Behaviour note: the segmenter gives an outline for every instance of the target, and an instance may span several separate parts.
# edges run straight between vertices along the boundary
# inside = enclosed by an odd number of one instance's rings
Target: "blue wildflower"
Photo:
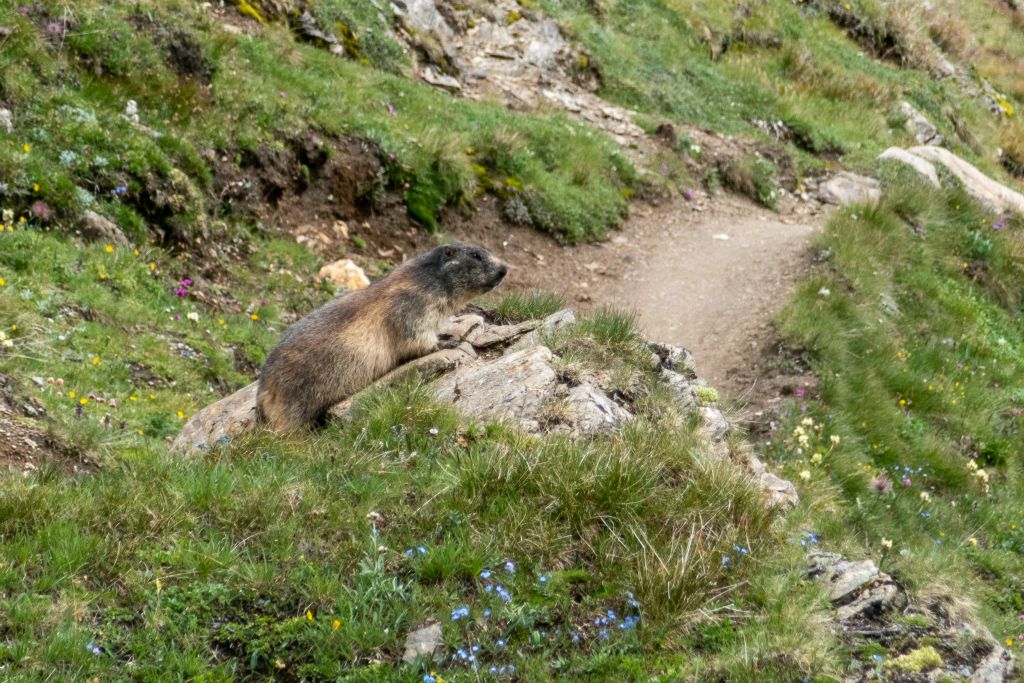
[[[488,673],[492,675],[497,675],[498,671],[498,670],[497,666],[491,665],[488,670]]]
[[[486,580],[491,578],[492,574],[493,573],[489,570],[484,570],[480,572],[480,578]]]
[[[580,636],[577,632],[573,631],[571,639],[574,644],[578,644],[580,641]]]
[[[427,553],[427,549],[423,546],[422,545],[417,547],[417,552],[421,555],[426,555]]]
[[[599,632],[599,637],[603,640],[608,640],[609,638],[609,633],[606,629],[602,628]]]
[[[516,570],[515,564],[511,561],[506,561],[504,565],[505,571],[510,574],[514,574]]]
[[[480,647],[478,644],[474,644],[471,648],[471,650],[474,654],[480,651]]]
[[[92,642],[86,643],[86,650],[92,654],[97,656],[101,654],[101,649]]]
[[[542,574],[539,578],[539,581],[543,584],[548,582],[550,578],[550,574],[548,573],[544,573],[546,574]]]
[[[422,679],[423,683],[436,683],[436,677],[428,673],[424,675]]]
[[[734,550],[741,555],[746,555],[750,552],[745,546],[739,545],[734,545]]]
[[[413,557],[414,553],[413,549],[410,548],[405,550],[404,555],[407,557]]]
[[[510,594],[504,587],[499,585],[496,590],[501,599],[506,603],[510,602],[512,598]]]
[[[731,557],[726,555],[727,556],[722,556],[721,561],[721,567],[725,569],[729,569],[731,562]],[[802,543],[803,545],[803,540]]]
[[[493,612],[489,609],[485,609],[483,612],[483,617],[485,618],[489,618]]]
[[[500,649],[505,647],[505,641],[502,639],[500,639],[496,641],[496,646]]]
[[[611,621],[613,621],[617,620],[617,614],[612,610],[608,610],[607,613],[607,618]]]
[[[470,613],[470,609],[464,606],[453,610],[451,617],[454,622],[464,617],[468,617]]]

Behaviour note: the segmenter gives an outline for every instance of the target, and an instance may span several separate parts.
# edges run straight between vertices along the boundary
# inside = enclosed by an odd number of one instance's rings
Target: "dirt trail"
[[[635,311],[644,332],[652,338],[685,346],[694,353],[700,375],[732,397],[741,397],[751,389],[759,376],[764,347],[773,340],[771,322],[806,269],[807,245],[821,224],[816,207],[798,204],[776,214],[738,196],[724,195],[696,205],[681,200],[654,207],[634,207],[631,219],[606,243],[567,248],[531,230],[506,229],[498,234],[465,234],[486,244],[515,266],[509,284],[515,288],[561,292],[578,309],[606,306]]]

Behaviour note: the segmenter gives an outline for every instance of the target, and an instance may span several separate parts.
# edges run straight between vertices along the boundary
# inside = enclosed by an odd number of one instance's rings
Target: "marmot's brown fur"
[[[436,248],[402,264],[385,277],[364,289],[336,298],[292,325],[269,355],[260,375],[257,398],[259,419],[277,432],[309,427],[321,421],[330,407],[359,391],[406,360],[434,350],[438,343],[437,335],[443,322],[472,298],[497,286],[506,274],[507,266],[484,249],[464,244],[452,244]]]

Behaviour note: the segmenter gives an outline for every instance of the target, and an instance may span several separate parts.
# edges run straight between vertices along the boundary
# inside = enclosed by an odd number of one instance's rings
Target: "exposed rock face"
[[[853,204],[870,203],[877,203],[881,197],[881,187],[878,180],[848,172],[841,172],[823,184],[819,190],[820,199],[827,203],[844,206]]]
[[[587,435],[617,428],[634,418],[628,407],[617,402],[601,385],[600,378],[588,375],[567,377],[558,370],[557,357],[544,342],[544,335],[575,323],[572,311],[561,311],[543,319],[507,325],[492,325],[479,315],[472,314],[452,317],[438,336],[442,349],[403,365],[377,382],[385,383],[414,370],[435,381],[432,388],[438,401],[450,403],[467,415],[486,420],[506,421],[532,434],[555,433]],[[751,453],[733,453],[726,440],[733,429],[723,414],[714,405],[704,405],[699,395],[709,393],[693,370],[693,357],[683,348],[652,344],[652,363],[678,400],[681,412],[698,413],[710,457],[733,459],[759,485],[772,505],[794,506],[798,500],[794,485],[772,474]],[[201,410],[188,421],[171,447],[173,452],[189,454],[222,444],[255,427],[257,381]],[[351,409],[351,398],[330,409],[332,417],[345,418]]]
[[[987,176],[978,169],[945,148],[933,146],[921,146],[910,149],[910,153],[925,160],[941,164],[962,182],[967,192],[978,201],[994,212],[1015,212],[1024,215],[1024,196]]]
[[[884,646],[887,652],[883,665],[896,676],[884,680],[947,680],[996,683],[1012,680],[1014,662],[1011,653],[1005,649],[982,627],[970,624],[947,606],[953,600],[934,596],[926,604],[910,595],[889,575],[881,571],[872,560],[849,561],[838,553],[814,552],[808,555],[809,575],[822,581],[833,603],[835,627],[841,638],[856,649],[872,644]],[[910,674],[901,667],[924,647],[932,647],[937,655],[927,677],[901,677]],[[854,661],[851,681],[875,680],[876,664]],[[908,617],[914,617],[914,625],[908,625]]]

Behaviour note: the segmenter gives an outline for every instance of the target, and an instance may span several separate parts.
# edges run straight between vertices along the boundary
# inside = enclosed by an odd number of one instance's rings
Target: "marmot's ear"
[[[460,251],[458,248],[452,245],[445,245],[442,250],[442,254],[441,254],[443,262],[447,262],[454,259],[459,255]]]

